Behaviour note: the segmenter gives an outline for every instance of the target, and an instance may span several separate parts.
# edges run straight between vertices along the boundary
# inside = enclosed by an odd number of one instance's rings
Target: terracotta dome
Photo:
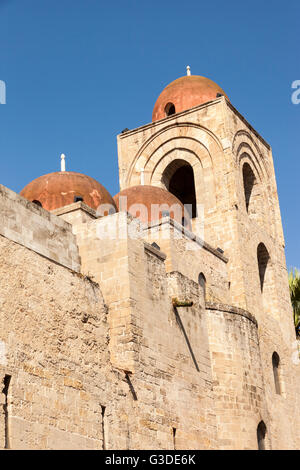
[[[138,185],[123,190],[113,197],[116,204],[118,211],[127,211],[133,216],[139,218],[144,223],[150,223],[158,220],[169,213],[170,217],[182,225],[183,217],[185,220],[185,226],[189,229],[191,229],[190,217],[184,213],[184,206],[176,196],[164,189],[158,187],[147,185]],[[161,206],[158,211],[153,205],[157,205]],[[127,197],[126,202],[125,199],[120,201],[120,197]],[[135,206],[137,205],[143,205],[145,209]]]
[[[229,99],[225,92],[217,84],[211,80],[201,76],[191,75],[179,78],[171,83],[162,91],[157,100],[154,107],[152,117],[152,121],[156,121],[166,117],[172,114],[187,110],[193,107],[216,99],[218,94],[224,95],[228,99]]]
[[[62,171],[64,172],[56,172],[44,175],[30,182],[20,193],[24,198],[42,205],[43,208],[49,211],[74,203],[77,200],[81,200],[91,208],[96,210],[100,204],[110,204],[115,208],[115,204],[112,197],[106,189],[98,182],[94,179],[81,173]]]

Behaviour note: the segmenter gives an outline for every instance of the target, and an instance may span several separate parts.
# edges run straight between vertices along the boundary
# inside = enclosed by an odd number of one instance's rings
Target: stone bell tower
[[[271,147],[234,107],[225,92],[214,82],[204,77],[191,75],[188,67],[188,74],[172,82],[160,93],[153,110],[152,122],[136,129],[125,131],[118,136],[119,169],[121,190],[140,184],[162,187],[174,194],[182,203],[191,205],[192,226],[194,232],[215,248],[223,251],[228,260],[228,289],[231,305],[245,309],[253,314],[258,322],[260,334],[264,337],[261,352],[270,413],[276,407],[278,420],[271,423],[281,442],[288,441],[290,437],[287,429],[283,430],[282,424],[289,414],[283,396],[292,398],[291,392],[294,388],[294,366],[292,359],[296,341],[291,309],[285,258],[283,233]],[[281,361],[282,393],[274,396],[274,380],[272,374],[272,358],[275,351]],[[198,232],[203,225],[204,231]]]

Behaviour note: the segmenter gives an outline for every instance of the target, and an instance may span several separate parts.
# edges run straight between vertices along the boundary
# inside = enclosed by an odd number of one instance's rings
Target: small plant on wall
[[[289,277],[289,284],[291,299],[293,310],[295,327],[296,331],[297,337],[300,338],[300,273],[296,268],[290,272]]]

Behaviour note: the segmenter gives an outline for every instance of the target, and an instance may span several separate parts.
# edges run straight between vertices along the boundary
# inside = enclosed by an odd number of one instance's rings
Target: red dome
[[[77,198],[93,209],[97,209],[100,204],[110,204],[115,208],[115,204],[110,194],[101,184],[91,177],[79,173],[66,171],[64,172],[57,172],[44,175],[34,180],[25,187],[20,193],[24,198],[41,204],[43,208],[49,211],[74,203]]]
[[[153,110],[152,121],[156,121],[165,118],[166,116],[184,111],[196,106],[216,99],[218,94],[224,95],[228,99],[229,99],[225,92],[213,81],[204,77],[191,75],[179,78],[168,85],[161,93],[156,102]]]
[[[144,223],[150,223],[158,220],[164,216],[163,212],[169,212],[170,217],[182,225],[183,217],[185,220],[185,224],[188,229],[191,229],[191,225],[189,215],[184,213],[184,206],[176,196],[164,189],[158,187],[147,185],[140,185],[125,189],[113,197],[116,204],[118,211],[128,211],[132,216],[137,217]],[[120,201],[120,197],[127,197],[127,200]],[[138,207],[135,205],[142,205],[143,207]]]

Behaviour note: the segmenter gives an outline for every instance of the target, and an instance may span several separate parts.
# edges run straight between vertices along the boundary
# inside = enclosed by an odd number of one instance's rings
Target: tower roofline
[[[271,146],[268,143],[245,118],[232,104],[225,96],[223,96],[215,99],[215,100],[202,104],[196,106],[184,111],[168,116],[164,118],[124,132],[117,135],[117,139],[122,139],[139,132],[142,130],[146,130],[152,127],[157,126],[165,122],[171,121],[186,115],[193,113],[198,110],[215,105],[222,102],[222,101],[226,103],[229,108],[233,111],[248,128],[251,132],[252,131],[255,135],[263,144],[269,150],[271,150]]]

